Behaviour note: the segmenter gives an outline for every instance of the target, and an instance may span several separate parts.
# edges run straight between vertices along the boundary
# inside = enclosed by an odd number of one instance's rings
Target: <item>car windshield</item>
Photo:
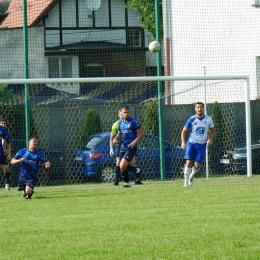
[[[93,138],[89,140],[85,146],[83,146],[83,148],[89,150],[93,150],[97,149],[104,140],[103,138],[99,137],[93,137]]]

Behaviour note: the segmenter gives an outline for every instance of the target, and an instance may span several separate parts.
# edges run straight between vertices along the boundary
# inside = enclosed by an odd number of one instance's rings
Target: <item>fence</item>
[[[239,147],[251,146],[251,132],[246,126],[250,123],[247,108],[248,102],[238,102],[224,103],[219,100],[219,85],[227,84],[226,95],[236,96],[245,100],[245,84],[242,79],[246,76],[217,76],[215,81],[213,76],[200,77],[165,77],[133,78],[75,79],[51,79],[1,80],[2,86],[6,86],[12,94],[9,99],[2,103],[1,110],[2,115],[8,119],[8,128],[14,140],[25,140],[25,118],[23,117],[25,110],[23,83],[29,83],[30,124],[31,128],[30,136],[37,136],[40,142],[40,147],[53,163],[53,168],[47,171],[41,170],[40,177],[42,185],[73,183],[90,180],[101,181],[112,181],[114,177],[114,169],[115,160],[109,156],[109,139],[112,124],[118,119],[118,110],[125,105],[129,105],[132,117],[136,118],[143,126],[145,132],[152,135],[144,138],[140,143],[140,151],[137,155],[138,165],[144,169],[144,179],[152,178],[157,180],[161,179],[160,162],[161,164],[160,144],[159,133],[158,116],[162,117],[162,137],[166,140],[163,143],[165,160],[164,164],[166,180],[182,177],[183,165],[183,152],[180,148],[180,133],[187,119],[194,114],[194,103],[205,98],[215,100],[214,103],[207,103],[208,114],[213,117],[218,131],[213,147],[209,151],[209,166],[208,173],[212,176],[216,176],[228,174],[240,174],[239,169],[234,169],[234,165],[226,165],[221,162],[223,154],[228,150]],[[174,98],[184,99],[187,94],[190,98],[190,104],[178,105],[162,105],[162,115],[158,114],[158,98],[155,94],[157,87],[155,79],[162,80],[165,87],[165,80],[174,79],[182,90],[173,94]],[[100,153],[98,157],[88,161],[88,136],[83,136],[84,126],[88,134],[97,134],[101,132],[108,132],[100,149],[94,152]],[[58,81],[69,86],[76,84],[82,85],[87,90],[85,95],[76,95],[61,91],[53,92],[50,97],[50,84],[57,84]],[[95,110],[98,120],[83,126],[87,122],[87,113]],[[255,143],[259,135],[257,129],[253,128],[252,135]],[[205,176],[206,166],[202,166],[201,174]],[[13,146],[13,152],[17,152],[17,147]],[[191,80],[195,86],[190,88]],[[247,160],[245,160],[245,167],[248,167]],[[206,96],[201,95],[206,90]],[[151,117],[151,111],[156,115]],[[258,102],[253,106],[257,108]],[[248,155],[250,163],[250,151]],[[248,171],[251,175],[251,167]],[[205,86],[205,79],[208,79]],[[36,98],[36,93],[40,93]],[[44,95],[47,91],[48,95]]]

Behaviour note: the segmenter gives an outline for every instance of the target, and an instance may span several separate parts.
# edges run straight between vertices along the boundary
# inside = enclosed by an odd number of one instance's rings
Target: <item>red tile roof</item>
[[[0,28],[19,28],[23,26],[23,10],[22,6],[23,0],[12,0],[10,5],[7,11],[8,15],[0,24]],[[27,25],[32,27],[35,23],[41,16],[55,1],[56,0],[27,0]]]

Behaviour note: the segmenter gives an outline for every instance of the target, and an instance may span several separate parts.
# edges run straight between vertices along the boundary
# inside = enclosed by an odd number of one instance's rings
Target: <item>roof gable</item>
[[[22,1],[20,0],[12,0],[10,5],[7,11],[7,17],[0,24],[0,28],[19,28],[23,26],[23,12]],[[30,26],[34,25],[43,14],[47,11],[50,6],[56,2],[56,0],[27,0],[27,22],[28,26]]]

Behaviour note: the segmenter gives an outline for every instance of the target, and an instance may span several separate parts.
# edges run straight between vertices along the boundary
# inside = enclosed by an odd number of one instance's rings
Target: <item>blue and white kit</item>
[[[197,118],[197,116],[195,115],[191,117],[190,117],[186,123],[184,127],[190,130],[189,141],[190,142],[194,144],[194,143],[203,144],[207,143],[208,137],[208,130],[215,127],[213,122],[212,118],[206,115],[205,114],[203,118]]]

